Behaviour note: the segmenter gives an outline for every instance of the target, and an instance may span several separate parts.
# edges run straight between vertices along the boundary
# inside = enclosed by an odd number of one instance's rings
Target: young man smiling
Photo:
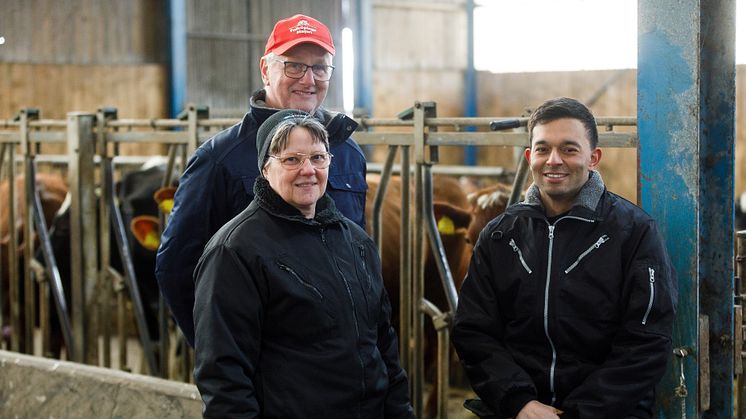
[[[654,389],[663,374],[671,354],[671,333],[677,298],[676,276],[654,221],[638,207],[606,189],[597,169],[601,156],[595,119],[588,109],[575,99],[560,98],[546,101],[531,115],[528,125],[531,146],[525,151],[534,182],[527,191],[525,201],[512,206],[485,227],[476,244],[467,276],[463,284],[452,339],[476,394],[501,418],[652,418]]]
[[[251,96],[249,111],[239,123],[217,134],[199,147],[191,158],[179,183],[174,206],[163,235],[156,262],[156,275],[160,289],[167,302],[176,321],[190,345],[194,344],[193,306],[195,302],[193,276],[194,269],[206,243],[219,228],[247,207],[254,197],[253,185],[259,173],[256,165],[249,163],[257,160],[256,136],[259,126],[269,117],[281,109],[298,109],[312,114],[323,123],[329,135],[330,151],[334,156],[329,170],[327,191],[342,214],[364,228],[364,213],[367,185],[365,180],[366,166],[364,154],[350,136],[358,125],[346,115],[329,112],[321,107],[326,96],[334,68],[332,62],[335,50],[330,30],[322,23],[311,17],[299,14],[277,22],[268,39],[260,65],[264,87]]]

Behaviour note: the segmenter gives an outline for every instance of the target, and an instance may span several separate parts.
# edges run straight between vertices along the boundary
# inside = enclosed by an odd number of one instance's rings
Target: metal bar
[[[450,145],[501,146],[524,147],[528,144],[528,137],[527,133],[515,132],[439,132],[428,134],[427,145]],[[634,133],[608,132],[599,133],[599,146],[607,148],[634,148],[638,146],[638,136]]]
[[[155,376],[159,375],[159,370],[155,358],[154,348],[150,338],[149,331],[145,317],[145,312],[143,303],[140,294],[134,267],[128,244],[124,223],[119,209],[114,200],[112,195],[107,203],[109,205],[115,239],[125,272],[123,278],[129,293],[133,308],[134,315],[138,330],[141,343],[143,347],[143,353],[146,359],[150,374]],[[106,182],[113,186],[113,181],[110,177]],[[112,170],[106,171],[111,175]]]
[[[413,111],[414,128],[413,133],[414,137],[415,181],[415,197],[414,201],[415,207],[413,224],[414,232],[412,248],[413,252],[413,262],[412,276],[413,280],[412,295],[412,335],[413,339],[411,371],[413,403],[414,412],[416,417],[423,417],[423,404],[422,400],[424,377],[424,361],[423,357],[424,351],[424,318],[419,306],[424,294],[423,244],[423,229],[422,166],[425,161],[425,135],[424,128],[425,109],[420,102],[416,102]]]
[[[473,166],[451,165],[434,165],[431,168],[433,174],[441,174],[459,176],[457,175],[495,177],[509,176],[514,172],[508,171],[503,167],[497,166]],[[383,170],[383,165],[379,163],[369,162],[367,164],[367,173],[379,173]],[[392,174],[401,174],[401,165],[397,164],[392,165]]]
[[[736,319],[734,319],[734,347],[733,349],[734,363],[739,367],[734,370],[737,375],[737,386],[734,393],[737,406],[736,417],[741,418],[746,417],[746,376],[743,369],[743,360],[745,355],[744,346],[743,301],[744,297],[743,293],[744,275],[746,275],[746,230],[736,232],[737,249],[736,264],[736,275],[739,280],[738,292],[735,297],[739,304],[736,308]]]
[[[433,191],[431,166],[428,164],[423,164],[423,216],[425,225],[427,229],[430,247],[432,250],[448,305],[448,311],[454,314],[458,303],[458,295],[443,244],[438,230],[437,223],[433,210]]]
[[[44,217],[40,197],[35,192],[32,206],[34,221],[36,224],[39,237],[40,245],[46,268],[47,276],[47,283],[51,291],[51,295],[56,308],[61,329],[66,348],[68,359],[76,359],[76,346],[74,340],[69,313],[65,297],[64,289],[49,235],[49,230]],[[36,170],[32,165],[32,170]]]
[[[99,291],[98,314],[100,319],[103,344],[103,367],[111,368],[111,340],[112,336],[111,329],[110,301],[113,295],[109,278],[110,254],[111,249],[110,242],[110,227],[108,206],[99,204],[98,209],[98,218],[99,222],[98,235],[99,244],[98,253],[100,264],[97,281]],[[100,160],[106,162],[101,167],[101,177],[106,180],[112,176],[107,171],[111,170],[110,159],[108,148],[107,136],[105,130],[107,115],[103,109],[98,109],[96,123],[97,127],[96,134]],[[109,196],[114,193],[108,182],[100,182],[100,194],[103,202],[108,202]]]
[[[9,208],[9,220],[8,263],[8,270],[10,281],[9,287],[10,319],[10,324],[12,329],[10,341],[10,347],[13,352],[21,352],[20,332],[21,334],[20,309],[20,281],[18,281],[18,259],[17,250],[18,236],[16,228],[16,199],[16,181],[15,146],[8,147],[8,174],[9,198],[8,202]]]
[[[448,403],[450,382],[450,341],[449,337],[450,323],[450,314],[441,312],[436,305],[424,298],[419,308],[431,318],[437,334],[437,369],[435,389],[438,403],[436,413],[436,418],[445,419],[448,417]]]
[[[24,305],[24,315],[25,323],[23,333],[23,347],[21,351],[30,354],[34,354],[34,347],[33,343],[35,324],[35,285],[30,264],[33,258],[34,234],[33,215],[29,209],[33,207],[33,198],[36,193],[36,185],[33,164],[32,148],[29,143],[29,116],[26,109],[21,109],[20,114],[20,124],[21,152],[23,156],[24,186],[25,190],[22,215],[23,219],[24,239],[23,254],[24,258],[23,275]]]
[[[412,260],[410,210],[411,199],[410,184],[410,170],[404,170],[401,175],[401,218],[400,241],[401,245],[400,254],[400,311],[400,357],[403,368],[411,375],[411,354],[412,334],[411,330],[412,320]],[[410,145],[403,145],[401,149],[401,163],[403,167],[410,167]]]
[[[97,275],[97,260],[95,223],[90,223],[95,217],[95,197],[93,189],[94,172],[93,167],[94,142],[92,137],[94,118],[93,114],[72,112],[68,114],[68,152],[69,156],[68,173],[71,194],[70,219],[71,276],[72,280],[72,319],[75,348],[74,352],[76,356],[73,360],[81,363],[90,362],[95,359],[93,355],[97,349],[87,338],[92,337],[92,331],[88,330],[87,304],[90,300],[91,286]]]
[[[379,254],[382,254],[381,242],[382,238],[381,234],[382,230],[382,220],[381,215],[383,203],[385,195],[391,175],[394,158],[396,157],[397,147],[393,146],[389,146],[388,152],[381,175],[378,188],[375,195],[372,213],[372,225],[373,239],[379,250]]]

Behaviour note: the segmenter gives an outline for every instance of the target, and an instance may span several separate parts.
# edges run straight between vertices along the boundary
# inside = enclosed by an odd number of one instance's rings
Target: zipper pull
[[[600,237],[595,244],[595,248],[597,248],[597,249],[604,243],[609,240],[609,237],[606,235],[604,235]]]
[[[650,267],[648,268],[649,272],[649,279],[650,283],[654,283],[655,281],[655,272],[654,268]]]
[[[554,238],[554,230],[555,226],[553,225],[549,225],[549,233],[548,237],[550,240]]]

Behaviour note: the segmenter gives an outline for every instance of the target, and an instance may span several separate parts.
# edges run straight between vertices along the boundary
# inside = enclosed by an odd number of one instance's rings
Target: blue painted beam
[[[372,76],[372,55],[373,51],[372,42],[372,7],[371,0],[357,0],[356,15],[356,33],[354,34],[355,68],[354,75],[355,91],[354,108],[361,110],[368,116],[373,116],[373,99],[371,89],[373,85]]]
[[[170,76],[170,106],[169,113],[172,118],[179,114],[185,106],[187,85],[187,48],[186,9],[185,0],[170,0],[169,5],[170,27],[170,61],[169,66]]]
[[[640,140],[640,204],[658,223],[678,275],[679,291],[679,303],[674,329],[674,347],[685,347],[696,351],[698,338],[699,289],[697,241],[700,200],[698,181],[700,163],[699,148],[699,116],[700,98],[698,49],[699,35],[699,1],[681,2],[674,0],[639,0],[638,5],[638,132]],[[698,389],[696,354],[683,358],[685,383],[688,395],[683,400],[686,412],[682,412],[682,400],[674,393],[678,385],[681,359],[673,358],[657,391],[660,417],[696,417]]]
[[[464,117],[473,117],[477,116],[478,110],[477,84],[476,71],[474,65],[474,11],[475,7],[474,0],[467,0],[465,9],[467,20],[467,43],[466,47],[467,53],[467,59],[464,78],[464,88],[465,92],[464,99]],[[469,145],[464,148],[464,165],[473,166],[477,164],[477,151],[474,145]],[[467,131],[474,131],[474,127],[470,126],[465,129]]]
[[[640,140],[640,198],[642,207],[656,219],[665,239],[679,278],[679,304],[674,330],[674,347],[687,348],[690,355],[682,359],[674,357],[658,390],[658,417],[732,417],[732,331],[733,229],[734,50],[733,34],[734,0],[700,2],[668,0],[639,0],[638,5],[638,129]],[[699,412],[699,317],[700,313],[710,317],[708,343],[711,374],[702,378],[710,383],[709,411]],[[687,396],[676,390],[680,383],[682,361]]]

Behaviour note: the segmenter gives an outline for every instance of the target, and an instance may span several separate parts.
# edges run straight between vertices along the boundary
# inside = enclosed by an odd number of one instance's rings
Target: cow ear
[[[441,234],[453,234],[457,229],[464,228],[468,228],[471,221],[471,212],[444,202],[437,201],[433,203],[433,210]]]
[[[133,235],[140,245],[149,250],[156,251],[160,243],[160,224],[159,219],[153,216],[142,215],[133,218],[130,224],[130,229]]]
[[[170,186],[159,188],[154,194],[153,197],[159,208],[163,213],[168,215],[173,208],[174,202],[174,198],[176,187]]]

